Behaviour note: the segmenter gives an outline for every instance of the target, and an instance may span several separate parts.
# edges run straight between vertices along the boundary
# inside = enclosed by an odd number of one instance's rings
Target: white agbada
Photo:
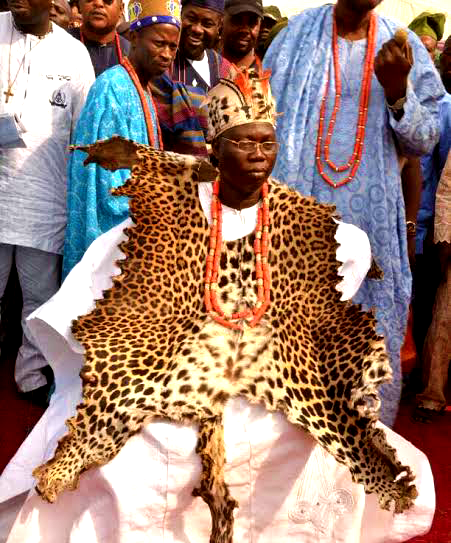
[[[385,427],[389,443],[397,449],[400,460],[413,468],[419,495],[413,508],[401,515],[380,510],[376,496],[366,496],[362,486],[352,483],[348,469],[339,464],[306,433],[288,422],[281,414],[271,413],[242,399],[233,399],[226,404],[224,422],[227,464],[225,468],[226,480],[233,496],[241,504],[235,511],[235,543],[374,543],[406,541],[415,535],[427,532],[431,524],[435,506],[433,479],[427,457],[405,440]],[[63,492],[54,505],[46,503],[32,491],[18,515],[7,542],[13,543],[208,543],[211,523],[208,507],[200,498],[192,498],[191,493],[200,478],[200,462],[195,450],[197,438],[196,427],[166,422],[152,422],[128,441],[118,455],[106,465],[82,474],[79,488],[74,492]],[[124,238],[123,229],[133,224],[128,219],[93,242],[82,260],[71,272],[58,293],[30,317],[29,324],[55,373],[56,391],[46,412],[0,477],[0,503],[33,487],[32,469],[52,456],[58,440],[65,432],[64,421],[75,413],[75,407],[81,397],[81,381],[78,374],[83,363],[83,349],[70,332],[71,320],[91,309],[104,290],[112,286],[111,276],[121,273],[114,262],[124,257],[117,247]],[[370,267],[371,253],[367,236],[355,226],[339,223],[336,236],[338,242],[337,259],[342,263],[340,288],[345,299],[352,298]],[[223,239],[229,241],[244,237],[255,228],[257,206],[239,212],[223,206]],[[199,193],[203,211],[210,223],[211,184],[200,184]]]
[[[15,148],[0,147],[0,242],[33,248],[58,254],[62,252],[66,222],[66,168],[70,139],[89,90],[95,78],[89,54],[84,46],[56,24],[52,24],[52,31],[42,39],[29,34],[23,34],[14,27],[11,12],[0,13],[0,113],[12,113],[19,117],[26,130],[23,136],[24,146]],[[5,94],[13,80],[12,95],[7,102]]]

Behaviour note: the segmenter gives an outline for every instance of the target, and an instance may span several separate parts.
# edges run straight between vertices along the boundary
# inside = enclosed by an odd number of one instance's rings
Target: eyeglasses
[[[262,143],[248,140],[238,141],[231,140],[227,138],[223,137],[221,138],[236,145],[240,151],[249,154],[257,152],[257,149],[261,149],[264,154],[271,154],[276,153],[279,149],[279,143],[274,141],[266,141]]]

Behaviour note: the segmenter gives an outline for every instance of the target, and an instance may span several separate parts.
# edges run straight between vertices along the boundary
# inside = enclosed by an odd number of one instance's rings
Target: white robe
[[[415,474],[419,496],[410,510],[401,515],[381,510],[374,495],[366,496],[362,486],[353,483],[348,469],[323,450],[308,434],[291,424],[280,413],[268,413],[263,407],[251,405],[244,399],[233,399],[226,404],[224,422],[227,463],[225,467],[226,479],[233,497],[241,504],[235,511],[234,542],[239,543],[374,543],[406,541],[416,535],[427,532],[431,524],[435,506],[433,479],[427,457],[403,438],[386,428],[388,440],[397,450],[401,461],[411,466]],[[75,492],[63,491],[55,504],[45,503],[33,490],[20,511],[7,541],[13,543],[208,543],[211,523],[209,509],[202,499],[190,496],[200,477],[200,462],[195,450],[197,436],[196,427],[166,422],[152,422],[128,441],[118,455],[106,465],[82,474],[79,487]],[[120,273],[114,261],[124,257],[116,246],[124,237],[122,230],[132,223],[129,219],[97,239],[69,275],[58,293],[30,317],[29,325],[55,372],[56,391],[46,412],[5,470],[0,480],[0,503],[33,487],[32,469],[52,456],[58,440],[65,432],[64,421],[73,414],[81,396],[81,381],[78,374],[83,363],[82,346],[71,336],[70,327],[72,319],[89,311],[104,290],[112,285],[111,276]],[[337,257],[343,264],[341,268],[343,298],[351,299],[369,269],[371,256],[368,239],[357,227],[340,223],[336,235],[339,246]],[[223,207],[223,235],[225,240],[239,239],[255,229],[256,207],[239,212]],[[210,220],[211,187],[203,183],[200,187],[200,199],[206,216]]]
[[[62,253],[66,223],[66,196],[68,148],[79,116],[90,88],[95,79],[94,72],[89,54],[85,46],[56,24],[52,24],[52,31],[42,39],[30,34],[24,34],[14,28],[11,12],[0,13],[0,114],[17,115],[27,131],[22,135],[23,143],[16,147],[0,147],[0,243],[29,247],[53,253]],[[12,89],[13,95],[6,101],[5,93],[13,82]]]

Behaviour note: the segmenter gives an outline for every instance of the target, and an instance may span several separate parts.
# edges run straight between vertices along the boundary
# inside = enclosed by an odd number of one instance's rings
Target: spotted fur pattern
[[[75,416],[67,422],[69,432],[59,443],[53,459],[34,471],[40,495],[52,503],[64,489],[75,489],[81,472],[110,461],[132,435],[156,417],[200,425],[197,450],[202,462],[201,481],[193,493],[203,498],[210,508],[212,517],[211,543],[233,542],[233,511],[236,505],[224,481],[224,452],[222,414],[228,398],[239,396],[286,414],[287,419],[309,433],[340,462],[348,466],[355,482],[363,484],[367,493],[377,493],[381,507],[387,509],[393,501],[397,512],[408,510],[417,494],[410,468],[399,463],[382,430],[375,427],[379,403],[377,387],[390,378],[391,373],[383,339],[375,334],[375,316],[348,302],[341,302],[335,287],[340,280],[337,271],[334,208],[305,197],[270,179],[271,244],[269,259],[272,272],[271,307],[257,327],[237,331],[222,327],[210,318],[203,305],[203,279],[210,231],[196,192],[201,162],[191,157],[165,153],[115,138],[115,145],[133,148],[135,155],[132,176],[115,194],[129,196],[134,226],[125,231],[128,239],[119,246],[127,258],[118,262],[122,273],[113,279],[113,285],[96,304],[95,309],[73,323],[72,332],[85,349],[85,364],[82,370],[83,398]],[[228,313],[256,303],[253,234],[242,239],[224,243],[219,280],[221,302]],[[101,162],[102,142],[88,148],[92,160]],[[115,152],[116,167],[121,167],[120,153]]]

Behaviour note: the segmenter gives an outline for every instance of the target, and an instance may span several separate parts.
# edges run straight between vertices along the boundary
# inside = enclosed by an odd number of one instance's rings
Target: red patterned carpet
[[[43,413],[43,409],[33,405],[20,397],[15,386],[14,377],[14,358],[8,357],[6,360],[2,358],[0,362],[0,473],[7,463],[30,432]]]
[[[447,411],[445,415],[439,417],[431,424],[422,424],[413,422],[410,417],[411,409],[411,404],[407,402],[402,404],[394,429],[427,455],[431,464],[435,480],[437,504],[434,522],[431,530],[427,535],[412,539],[410,543],[451,543],[451,420],[451,410]],[[451,396],[447,395],[449,400]]]

